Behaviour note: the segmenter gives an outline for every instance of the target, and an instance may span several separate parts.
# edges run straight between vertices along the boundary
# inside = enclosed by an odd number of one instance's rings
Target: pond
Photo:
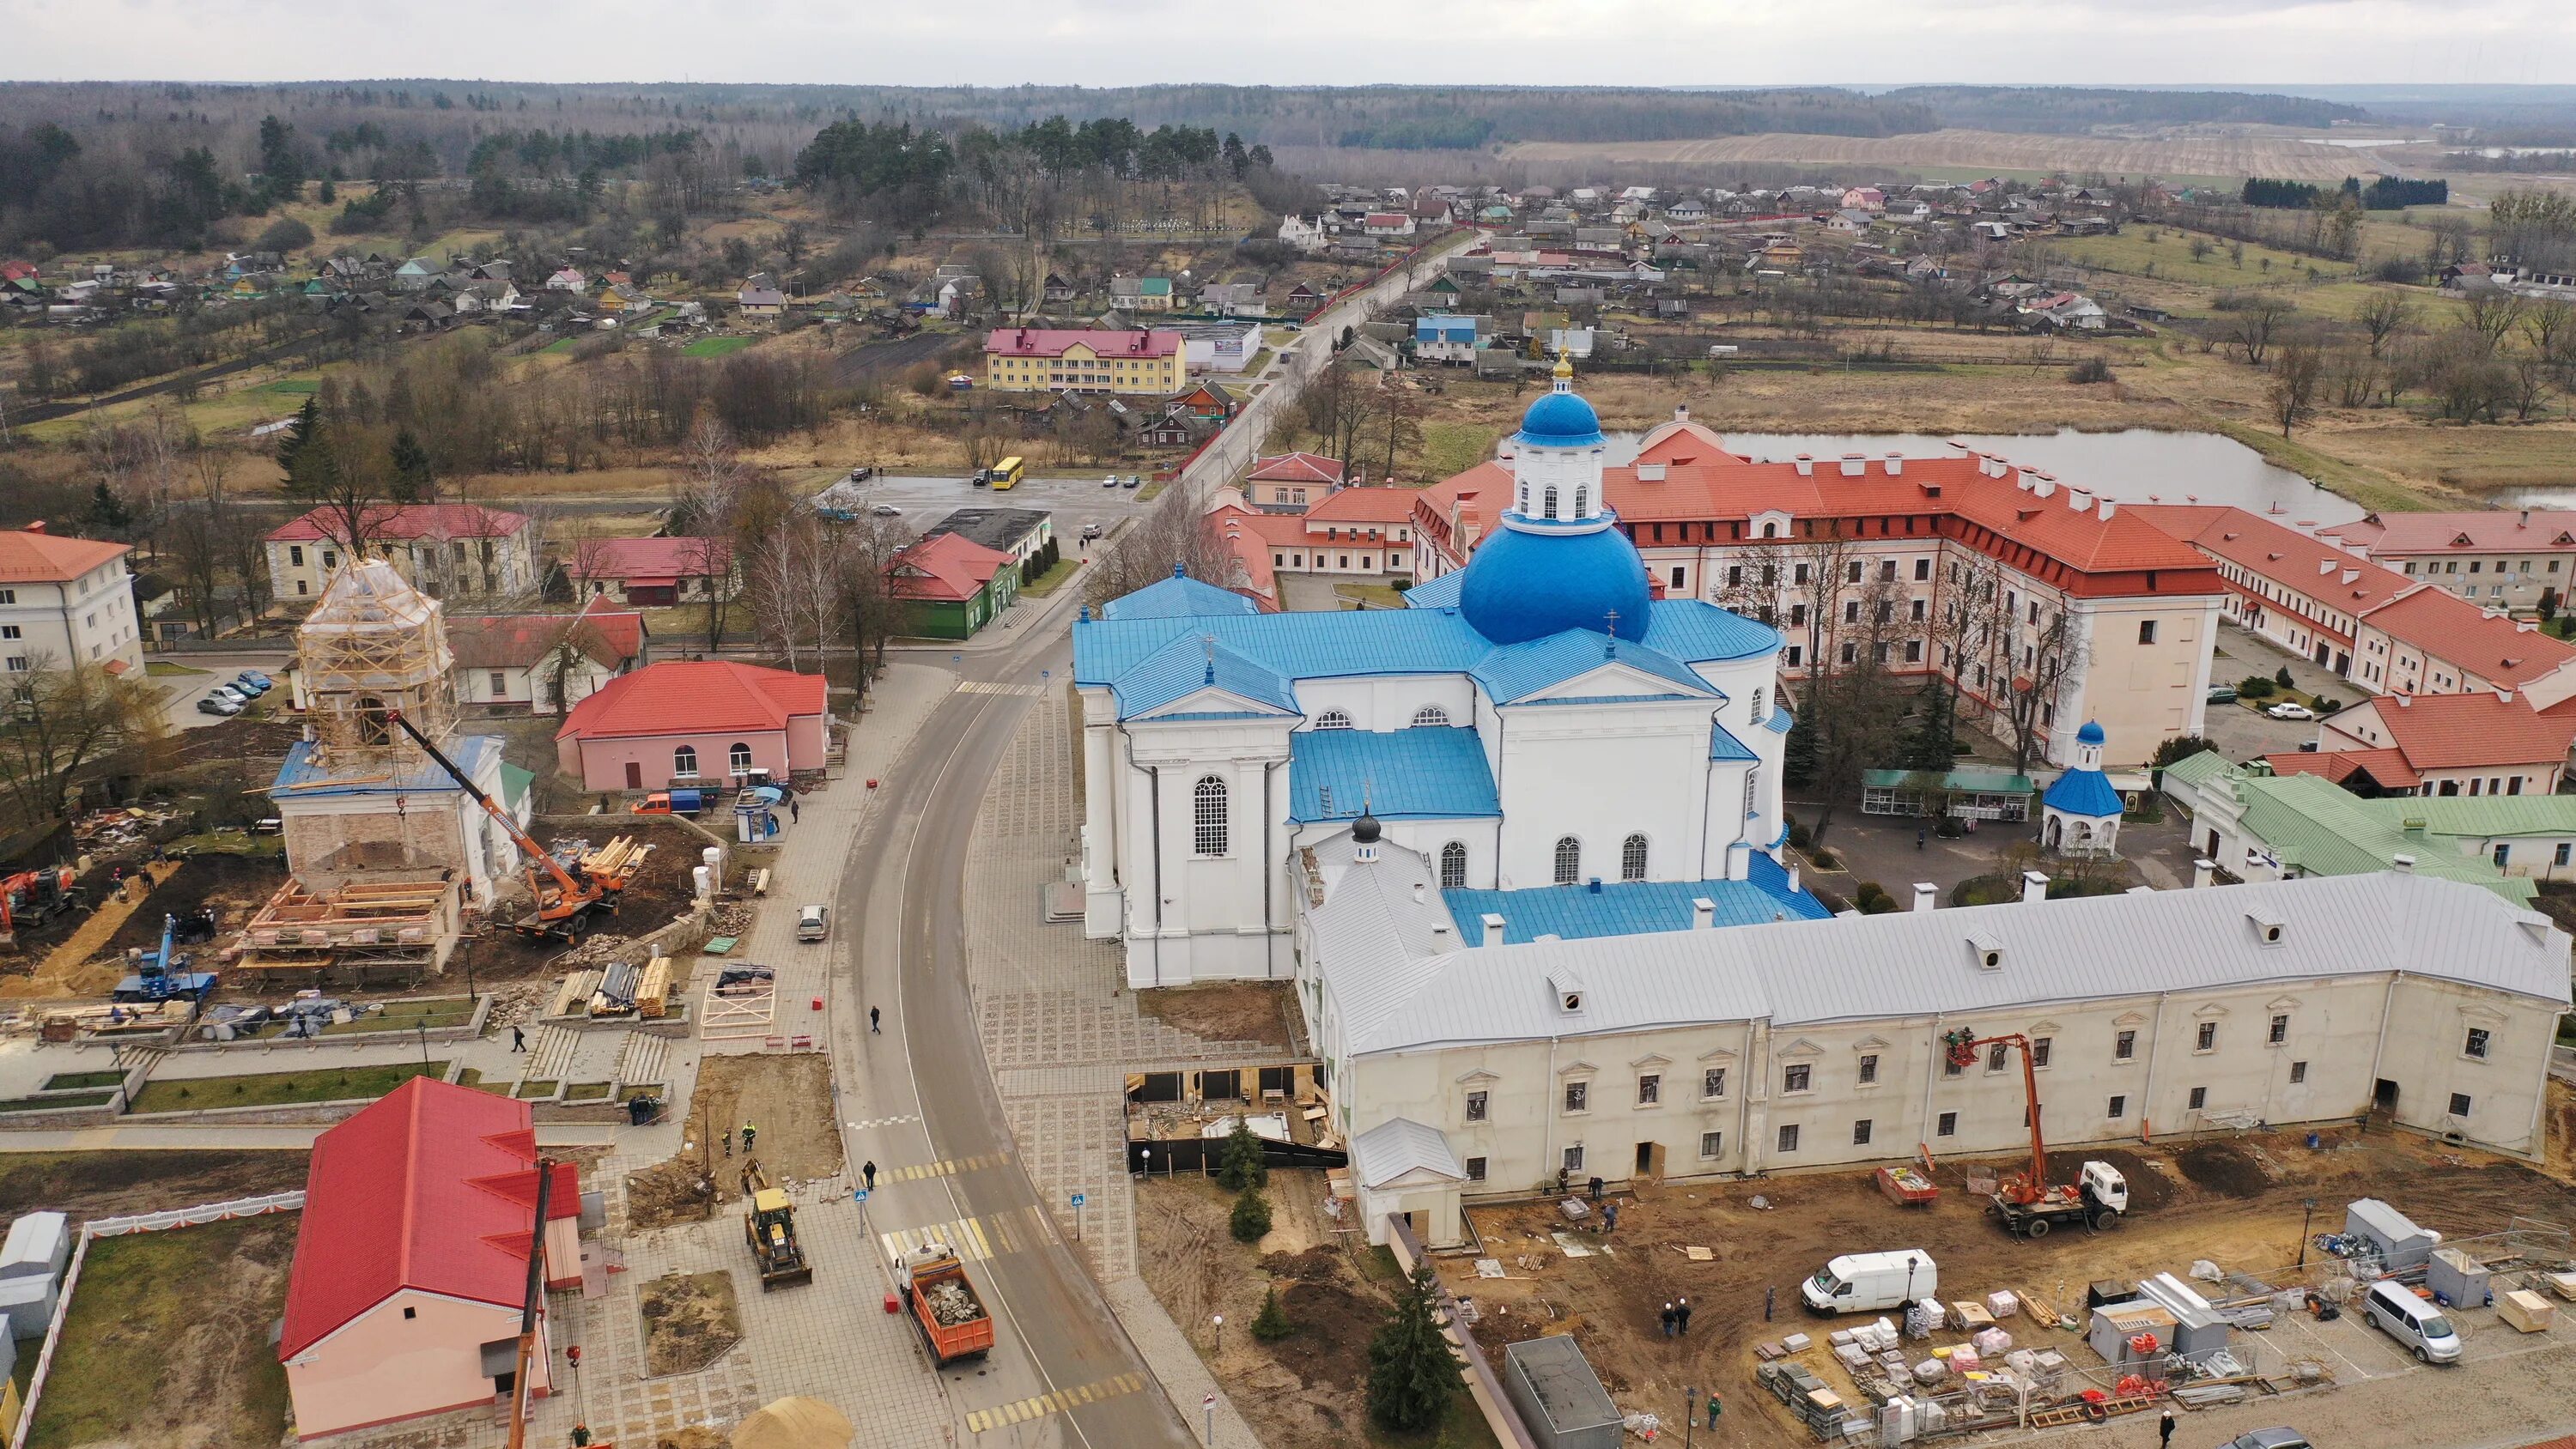
[[[2113,432],[2060,431],[2053,434],[1963,435],[1957,439],[1971,448],[2052,473],[2064,483],[2122,503],[2224,504],[2272,515],[2292,525],[2323,525],[2356,520],[2365,510],[2294,472],[2271,463],[2252,449],[2221,434],[2133,429]],[[1787,461],[1804,451],[1823,461],[1855,450],[1875,457],[1897,450],[1910,457],[1957,456],[1947,437],[1920,434],[1828,435],[1727,433],[1728,448],[1758,461]]]

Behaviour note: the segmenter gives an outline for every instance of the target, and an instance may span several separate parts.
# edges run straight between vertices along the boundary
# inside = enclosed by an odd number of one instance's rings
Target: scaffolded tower
[[[429,762],[390,721],[390,711],[398,711],[431,740],[445,742],[454,727],[455,710],[450,653],[439,602],[417,591],[384,559],[354,559],[328,582],[317,605],[298,630],[299,667],[322,766],[330,775],[409,774]]]

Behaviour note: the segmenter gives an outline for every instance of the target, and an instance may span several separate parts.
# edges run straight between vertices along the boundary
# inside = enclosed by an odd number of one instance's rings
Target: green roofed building
[[[2433,830],[2426,806],[2514,807],[2525,802],[2517,798],[2436,800],[2410,799],[2363,800],[2316,775],[2275,776],[2264,764],[2236,765],[2206,751],[2165,768],[2163,791],[2191,813],[2190,841],[2227,879],[2254,880],[2366,874],[2398,869],[2481,886],[2526,907],[2537,894],[2529,875],[2500,869],[2490,849],[2481,854],[2482,835],[2444,833],[2467,823],[2446,817],[2444,831]]]

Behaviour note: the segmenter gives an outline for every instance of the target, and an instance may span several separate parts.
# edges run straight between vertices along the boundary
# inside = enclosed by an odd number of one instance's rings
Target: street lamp
[[[1693,1387],[1685,1387],[1685,1449],[1689,1449],[1693,1439],[1693,1429],[1695,1424],[1697,1389]]]
[[[2298,1266],[2303,1268],[2310,1241],[2309,1229],[2314,1212],[2318,1205],[2318,1199],[2311,1197],[2303,1199],[2303,1222],[2299,1248]]]
[[[1222,1329],[1224,1322],[1224,1316],[1220,1313],[1212,1315],[1212,1321],[1214,1332],[1214,1347],[1216,1352],[1221,1354],[1222,1342]]]

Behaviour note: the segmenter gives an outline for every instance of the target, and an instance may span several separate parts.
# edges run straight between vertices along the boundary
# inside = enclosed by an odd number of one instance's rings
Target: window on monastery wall
[[[1194,852],[1200,856],[1222,856],[1227,853],[1229,841],[1228,788],[1222,779],[1210,775],[1198,781],[1193,790],[1194,825]]]
[[[1427,705],[1417,709],[1410,722],[1413,727],[1447,727],[1452,723],[1445,709],[1436,705]]]
[[[737,741],[731,744],[728,752],[730,769],[734,771],[746,771],[754,767],[754,756],[752,748],[747,742]]]
[[[1642,881],[1646,879],[1648,842],[1644,835],[1640,833],[1627,836],[1622,848],[1621,877],[1622,881]]]
[[[1317,730],[1347,730],[1353,728],[1353,723],[1349,713],[1335,709],[1326,711],[1316,718],[1313,728]]]
[[[697,774],[697,755],[694,747],[685,745],[675,748],[673,754],[673,773],[675,777],[689,777]]]
[[[1581,870],[1581,845],[1575,837],[1567,836],[1559,839],[1554,846],[1553,881],[1557,884],[1573,884],[1579,882]]]
[[[1442,846],[1439,859],[1439,874],[1440,888],[1444,890],[1464,889],[1466,885],[1467,867],[1467,850],[1463,842],[1451,841]]]

